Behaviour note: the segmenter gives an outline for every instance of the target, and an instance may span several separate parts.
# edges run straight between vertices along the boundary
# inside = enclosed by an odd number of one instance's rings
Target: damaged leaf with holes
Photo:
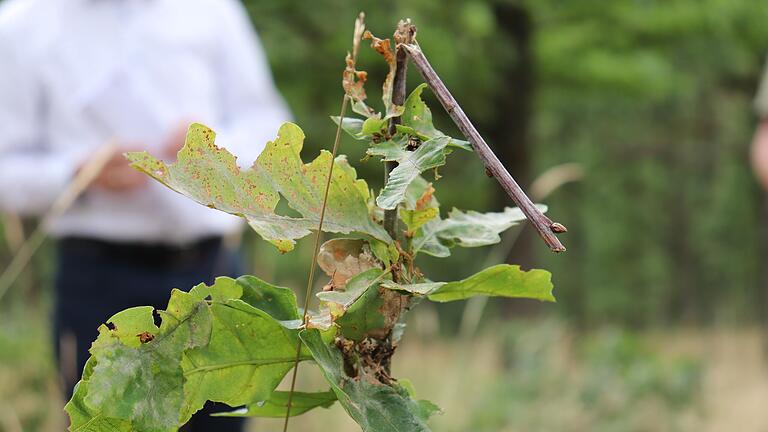
[[[184,147],[179,151],[176,163],[167,164],[145,152],[129,153],[127,157],[135,168],[143,171],[172,189],[204,205],[245,218],[253,229],[283,252],[292,250],[296,240],[306,236],[317,227],[324,194],[326,170],[331,161],[331,153],[324,151],[310,163],[303,163],[300,153],[303,147],[304,134],[296,124],[286,123],[279,129],[277,139],[269,143],[250,168],[241,169],[236,162],[235,156],[215,144],[215,133],[204,125],[194,124],[190,127]],[[339,167],[331,180],[324,225],[324,231],[336,233],[354,233],[369,236],[385,242],[392,241],[386,231],[372,220],[368,208],[369,189],[365,181],[356,178],[355,171],[342,155],[334,161]],[[276,214],[275,209],[281,196],[291,208],[301,214],[300,218]]]
[[[236,406],[268,399],[294,362],[299,331],[283,324],[299,318],[295,296],[291,290],[271,285],[252,276],[245,276],[238,279],[218,278],[213,286],[200,285],[187,292],[173,290],[167,309],[159,312],[162,321],[159,327],[155,325],[152,307],[137,307],[118,313],[99,328],[99,336],[91,348],[90,365],[67,408],[73,422],[72,430],[90,430],[81,428],[107,417],[114,424],[127,424],[137,431],[158,431],[175,430],[182,425],[209,400]],[[142,343],[140,335],[153,334],[152,339]],[[307,352],[302,352],[300,360],[311,359]]]

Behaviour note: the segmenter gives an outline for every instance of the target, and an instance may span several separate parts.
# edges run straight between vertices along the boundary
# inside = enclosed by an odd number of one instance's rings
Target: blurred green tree
[[[555,194],[548,202],[557,219],[569,222],[568,254],[554,257],[534,244],[513,250],[519,260],[532,253],[557,275],[562,312],[584,323],[613,319],[638,324],[684,319],[708,322],[718,318],[754,317],[760,293],[761,243],[758,233],[762,195],[751,178],[746,156],[753,120],[750,107],[768,40],[768,3],[723,0],[519,1],[509,0],[355,2],[354,6],[339,0],[317,0],[311,7],[293,2],[261,0],[246,2],[269,53],[279,85],[315,148],[328,145],[333,126],[321,113],[334,112],[341,92],[327,83],[340,82],[341,55],[348,44],[350,24],[359,10],[367,12],[369,27],[380,36],[387,36],[398,19],[409,16],[420,28],[419,41],[441,75],[480,129],[525,185],[534,174],[559,163],[575,161],[585,166],[586,179]],[[506,201],[493,182],[484,179],[482,166],[468,156],[463,176],[445,176],[453,193],[442,199],[450,206],[493,208]],[[363,50],[362,64],[377,80],[386,70],[372,52]],[[468,274],[483,257],[457,255],[456,273]],[[450,130],[450,122],[436,110],[437,123]],[[353,142],[344,142],[346,152],[356,155]]]

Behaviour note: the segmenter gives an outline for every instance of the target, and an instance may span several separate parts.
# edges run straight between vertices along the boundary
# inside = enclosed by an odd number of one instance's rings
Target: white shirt
[[[240,165],[249,166],[270,139],[274,139],[280,123],[289,119],[290,115],[274,84],[262,49],[238,0],[5,0],[0,7],[0,210],[28,214],[41,214],[47,210],[89,154],[111,138],[145,144],[149,152],[157,154],[165,138],[184,119],[208,124],[218,133],[216,142],[238,156]],[[206,208],[152,180],[140,190],[124,193],[111,193],[91,187],[65,214],[53,223],[52,234],[57,237],[73,235],[118,241],[182,243],[239,229],[241,221],[236,217]]]

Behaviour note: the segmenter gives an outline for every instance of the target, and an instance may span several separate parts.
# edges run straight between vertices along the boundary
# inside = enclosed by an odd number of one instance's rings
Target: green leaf
[[[438,217],[429,221],[417,231],[412,241],[412,248],[414,255],[422,252],[432,256],[443,258],[451,255],[450,248],[441,240],[439,235],[444,221]]]
[[[153,334],[157,334],[158,329],[155,325],[152,313],[155,309],[150,306],[139,306],[127,309],[115,315],[107,321],[107,325],[111,330],[111,335],[118,338],[121,343],[131,347],[139,347],[141,344],[140,338],[136,336],[147,330]]]
[[[213,416],[222,417],[263,417],[284,418],[286,414],[290,392],[282,391],[274,391],[268,400],[251,404],[244,408],[229,412],[212,414]],[[334,404],[337,399],[334,391],[328,391],[324,392],[294,392],[291,401],[290,417],[297,416],[318,407],[327,408]]]
[[[212,303],[210,307],[214,319],[210,342],[207,346],[187,351],[182,362],[185,380],[184,391],[186,398],[185,409],[182,413],[182,421],[186,420],[209,400],[226,403],[232,407],[268,398],[286,374],[294,365],[297,345],[296,332],[287,329],[265,312],[257,309],[240,300],[230,300],[224,303]],[[307,360],[307,356],[301,356],[300,360]]]
[[[371,251],[377,259],[383,263],[385,267],[389,267],[393,263],[399,261],[400,254],[395,244],[391,243],[387,244],[376,240],[371,240],[369,244]]]
[[[78,416],[78,423],[99,422],[102,417],[128,422],[131,429],[150,432],[175,430],[209,399],[235,406],[267,399],[295,362],[298,330],[287,329],[278,319],[298,317],[295,296],[290,290],[269,285],[252,276],[236,279],[218,278],[213,286],[198,285],[188,293],[173,289],[167,310],[158,312],[163,319],[160,328],[154,325],[152,307],[133,308],[117,314],[99,329],[99,337],[91,348],[93,369],[84,378],[82,388],[72,400],[72,415]],[[270,314],[236,297],[242,297],[253,304],[265,307]],[[311,359],[309,353],[303,352],[299,360]]]
[[[407,149],[407,140],[401,139],[397,140],[391,140],[372,145],[366,150],[366,154],[370,156],[376,156],[381,157],[381,160],[386,161],[394,161],[405,160],[410,156],[410,152]]]
[[[364,120],[356,118],[344,117],[341,125],[342,129],[349,135],[357,140],[368,140],[370,137],[362,133],[363,126]],[[340,117],[338,116],[330,116],[333,122],[338,125]]]
[[[401,124],[397,127],[399,132],[417,136],[424,141],[442,137],[447,137],[444,133],[436,129],[433,124],[431,110],[424,102],[421,97],[422,92],[427,87],[427,83],[422,83],[414,89],[406,99],[404,111],[401,117]],[[472,151],[471,145],[466,141],[448,137],[449,138],[448,146],[462,149]]]
[[[430,401],[426,400],[417,400],[417,404],[419,408],[420,412],[419,416],[426,420],[432,416],[436,414],[442,414],[443,412],[441,408],[437,405]],[[398,379],[398,384],[404,389],[405,389],[409,396],[414,399],[416,398],[416,394],[415,389],[411,381],[408,378]]]
[[[439,237],[449,240],[462,247],[478,247],[498,243],[500,239],[499,234],[527,218],[518,207],[512,208],[506,207],[503,212],[482,213],[474,211],[463,212],[454,208],[440,226]],[[538,206],[543,213],[547,210],[545,206]]]
[[[382,283],[382,287],[421,296],[427,296],[431,301],[442,302],[461,300],[478,295],[501,297],[537,299],[538,300],[555,302],[552,292],[551,274],[545,270],[535,269],[524,271],[517,265],[500,264],[490,267],[463,280],[454,282],[430,282],[414,284],[399,284],[389,281]]]
[[[134,428],[146,432],[171,430],[179,425],[179,414],[184,403],[183,384],[184,380],[180,360],[184,350],[208,343],[211,332],[211,315],[205,303],[188,293],[173,290],[167,310],[161,313],[163,321],[159,329],[152,321],[152,308],[142,308],[145,317],[137,316],[135,308],[116,314],[108,321],[110,325],[102,325],[99,329],[99,335],[90,350],[96,362],[89,380],[85,403],[105,416],[129,421]],[[137,345],[123,342],[126,336],[120,328],[126,328],[138,332],[133,337],[147,342]]]
[[[405,389],[396,385],[392,387],[375,382],[372,378],[364,376],[351,378],[344,374],[342,355],[338,349],[323,342],[319,333],[315,330],[305,330],[300,333],[301,339],[308,348],[344,409],[360,426],[363,432],[424,432],[430,430],[426,423],[424,407],[410,397]]]
[[[225,301],[232,298],[241,298],[243,291],[243,286],[233,279],[226,277],[218,277],[213,286],[209,286],[204,283],[201,283],[191,289],[190,294],[194,297],[201,299],[209,298],[215,301]]]
[[[331,154],[325,150],[312,162],[304,164],[300,157],[304,135],[299,127],[291,123],[285,123],[280,128],[277,139],[269,143],[250,169],[240,170],[232,154],[214,145],[215,133],[199,123],[190,126],[185,145],[179,153],[177,162],[168,165],[144,152],[127,154],[134,167],[148,174],[172,189],[204,205],[244,217],[252,228],[283,252],[292,250],[296,240],[309,234],[318,225]],[[341,156],[337,159],[328,199],[323,231],[338,233],[358,233],[368,235],[385,242],[391,241],[385,230],[371,219],[368,208],[368,188],[363,180],[358,180],[354,169],[350,167],[345,158]],[[289,206],[301,214],[302,219],[274,214],[280,195],[286,199]]]
[[[410,284],[401,284],[390,281],[382,281],[382,286],[388,289],[404,293],[420,296],[427,296],[445,284],[445,282],[425,282]]]
[[[105,431],[120,432],[133,432],[129,421],[104,416],[101,410],[92,408],[84,402],[88,391],[89,380],[96,362],[94,358],[90,358],[86,364],[82,378],[75,386],[72,399],[66,404],[64,409],[70,417],[70,424],[69,431],[74,432],[101,432]]]
[[[439,208],[431,207],[421,210],[409,210],[401,208],[399,212],[400,218],[406,225],[408,232],[414,232],[425,224],[439,215]]]
[[[442,414],[443,410],[439,406],[432,402],[428,400],[421,399],[416,401],[418,408],[418,416],[426,421],[434,415],[437,414]]]
[[[417,230],[430,221],[439,217],[439,204],[434,196],[435,189],[425,180],[419,175],[407,188],[403,204],[400,208],[399,215],[401,220],[405,223],[407,230],[407,235],[413,237]]]
[[[386,185],[377,198],[376,202],[378,206],[384,209],[393,209],[405,199],[407,187],[423,172],[444,165],[446,160],[446,146],[451,138],[443,136],[425,141],[414,151],[406,151],[397,161],[399,165],[390,172]]]
[[[333,291],[325,291],[317,293],[316,296],[325,303],[334,305],[333,310],[342,312],[337,316],[339,316],[350,307],[367,291],[379,283],[387,272],[380,269],[369,269],[353,277],[347,281],[345,290]]]
[[[381,134],[383,129],[387,126],[388,120],[371,117],[371,118],[366,119],[363,123],[361,132],[367,136],[371,136],[375,134]]]
[[[383,278],[389,272],[379,269],[370,269],[348,280],[344,291],[329,291],[317,293],[317,297],[329,307],[336,323],[340,327],[340,331],[346,338],[358,341],[364,339],[371,330],[384,329],[389,322],[382,311],[384,302],[380,295],[378,288]]]
[[[424,224],[414,235],[412,246],[415,253],[421,252],[438,257],[445,257],[450,255],[450,247],[458,246],[467,247],[476,247],[494,244],[500,241],[500,233],[513,226],[525,220],[525,216],[520,209],[507,207],[503,212],[480,213],[473,211],[463,212],[454,208],[447,219],[435,218]],[[539,205],[539,209],[546,212],[546,207]]]
[[[237,285],[242,286],[242,294],[241,299],[252,306],[269,314],[275,319],[279,321],[285,321],[301,319],[295,294],[292,289],[276,286],[268,283],[254,276],[246,275],[237,279]]]

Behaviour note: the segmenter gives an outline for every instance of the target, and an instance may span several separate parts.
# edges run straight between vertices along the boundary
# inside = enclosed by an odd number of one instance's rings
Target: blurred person
[[[758,123],[752,143],[751,154],[751,159],[752,165],[759,182],[764,189],[768,192],[768,62],[755,99],[755,110],[758,117]]]
[[[758,180],[764,191],[768,191],[768,62],[766,62],[762,79],[760,83],[754,105],[755,110],[758,117],[758,124],[752,141],[751,152],[751,161],[753,169]],[[763,349],[768,359],[768,299],[764,296],[758,307],[760,320],[762,321],[763,333]]]
[[[54,325],[57,359],[68,400],[87,359],[90,345],[97,335],[97,328],[113,314],[128,307],[147,304],[164,310],[172,287],[187,289],[202,281],[209,282],[217,275],[239,276],[237,255],[224,246],[223,238],[242,229],[239,218],[203,207],[130,168],[121,153],[145,149],[170,161],[183,145],[186,130],[191,120],[206,123],[218,133],[217,142],[237,155],[241,163],[252,162],[290,114],[273,82],[264,54],[242,5],[237,0],[7,0],[0,6],[0,209],[27,215],[42,215],[99,146],[116,141],[120,149],[71,208],[52,225],[51,234],[57,240]],[[183,431],[242,431],[242,420],[213,418],[198,413]],[[207,406],[204,411],[227,408]]]

